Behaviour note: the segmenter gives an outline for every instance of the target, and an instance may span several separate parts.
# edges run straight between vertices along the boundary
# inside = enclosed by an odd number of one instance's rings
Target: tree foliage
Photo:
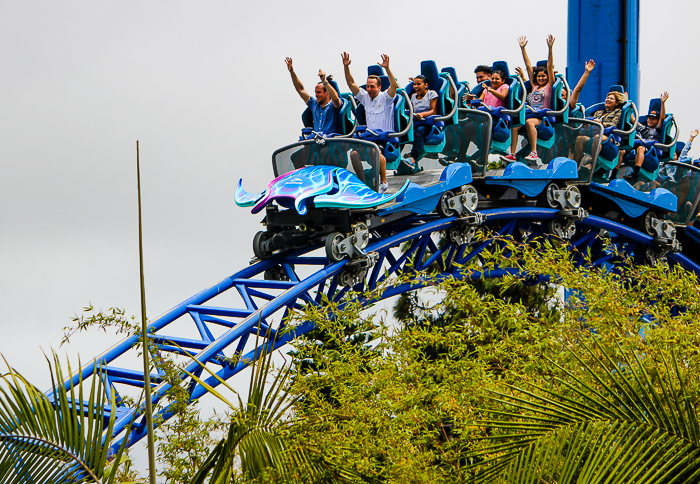
[[[627,476],[625,482],[670,482],[674,475],[681,481],[695,472],[695,455],[700,449],[693,436],[700,385],[698,374],[700,295],[695,276],[677,267],[619,264],[614,268],[587,264],[586,254],[570,253],[564,245],[504,242],[502,249],[478,261],[478,266],[464,267],[465,273],[503,265],[503,253],[512,254],[507,263],[521,274],[497,281],[491,290],[453,280],[443,281],[426,303],[416,303],[397,326],[379,325],[374,339],[363,349],[344,333],[346,322],[368,317],[359,305],[332,306],[329,319],[327,308],[310,308],[300,319],[314,321],[335,345],[332,353],[310,340],[297,343],[298,357],[315,361],[322,371],[310,372],[294,382],[294,391],[301,397],[294,408],[297,417],[287,433],[296,446],[323,448],[330,459],[352,463],[359,472],[385,482],[464,482],[483,477],[483,482],[618,482],[616,475]],[[528,287],[537,276],[544,288],[568,287],[570,298],[551,298],[553,290],[541,300],[501,296]],[[585,410],[607,416],[595,425],[581,417]],[[640,428],[651,419],[651,408],[666,427]],[[665,445],[663,452],[677,450],[676,456],[647,451],[654,442]],[[662,432],[675,434],[681,441],[661,440]],[[627,446],[613,445],[623,439],[633,439]],[[675,464],[659,472],[673,457]],[[629,417],[623,426],[618,417]],[[664,463],[654,463],[663,454]]]

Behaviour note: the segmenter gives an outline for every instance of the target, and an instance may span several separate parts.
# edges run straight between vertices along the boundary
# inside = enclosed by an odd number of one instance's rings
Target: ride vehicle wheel
[[[462,203],[464,207],[468,210],[472,212],[476,211],[477,206],[478,202],[478,194],[476,189],[471,185],[465,185],[461,191],[462,199]]]
[[[567,200],[573,208],[580,208],[581,204],[582,196],[580,191],[577,186],[573,185],[566,188],[567,195]]]
[[[450,199],[454,197],[454,193],[451,191],[445,191],[442,195],[436,209],[439,215],[446,218],[456,216],[458,212],[453,208],[451,208],[450,203]]]
[[[640,219],[640,229],[645,233],[653,237],[659,236],[658,235],[654,227],[660,222],[659,218],[655,212],[650,210],[645,212]]]
[[[285,269],[281,266],[277,266],[270,269],[265,270],[263,276],[265,280],[278,281],[289,281],[290,278]]]
[[[265,231],[260,231],[255,234],[253,241],[253,251],[255,256],[261,260],[266,259],[272,256],[272,252],[265,248],[264,243],[272,237],[272,234]]]
[[[343,260],[346,256],[346,254],[342,253],[340,247],[341,242],[346,238],[342,233],[338,232],[333,232],[327,236],[325,246],[325,250],[327,258],[332,262],[339,262]]]
[[[356,246],[360,249],[366,248],[369,243],[369,230],[366,224],[362,222],[353,225],[353,234],[355,238],[353,240]]]
[[[554,192],[559,189],[558,185],[553,182],[548,184],[540,195],[541,201],[545,203],[547,207],[552,208],[559,208],[559,204],[554,196]]]

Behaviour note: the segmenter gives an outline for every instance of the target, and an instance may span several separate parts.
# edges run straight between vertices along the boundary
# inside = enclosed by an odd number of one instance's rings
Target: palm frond
[[[94,377],[87,393],[82,378],[75,385],[71,379],[68,388],[64,388],[65,374],[57,355],[53,353],[53,362],[47,356],[52,382],[52,391],[49,398],[6,363],[9,371],[0,377],[0,481],[4,484],[66,482],[73,479],[89,482],[100,482],[107,462],[109,446],[105,436],[111,436],[115,419],[114,411],[107,417],[107,405],[116,408],[114,397],[108,400],[102,377]],[[72,371],[68,363],[68,375]]]
[[[553,390],[533,385],[528,388],[510,387],[512,394],[493,392],[489,399],[503,410],[490,413],[498,418],[480,421],[479,425],[489,428],[492,434],[484,439],[488,443],[486,447],[469,455],[476,463],[469,467],[475,473],[477,482],[531,483],[548,482],[566,483],[645,482],[692,482],[700,473],[700,448],[697,413],[685,387],[683,376],[674,355],[672,362],[641,357],[635,353],[623,352],[620,361],[616,361],[596,342],[594,348],[585,347],[594,364],[589,364],[576,354],[572,353],[584,372],[578,376],[560,367],[567,379],[556,378],[561,390]]]

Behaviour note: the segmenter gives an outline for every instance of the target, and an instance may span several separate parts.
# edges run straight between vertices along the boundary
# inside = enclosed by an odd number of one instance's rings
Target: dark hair
[[[493,72],[492,68],[488,66],[484,65],[480,65],[476,67],[474,71],[475,75],[478,72],[483,72],[487,74],[492,74]]]
[[[492,74],[498,74],[504,82],[505,82],[507,78],[506,73],[502,70],[498,69],[494,71],[493,70]]]
[[[419,75],[414,77],[414,81],[419,79],[423,81],[427,86],[428,84],[428,82],[425,76],[423,75]]]

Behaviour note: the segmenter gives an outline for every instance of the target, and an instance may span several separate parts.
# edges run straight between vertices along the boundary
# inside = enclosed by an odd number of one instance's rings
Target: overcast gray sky
[[[546,57],[546,33],[555,35],[555,64],[561,72],[566,65],[567,1],[539,0],[535,22],[527,18],[535,3],[509,0],[491,3],[459,1],[420,1],[355,3],[264,1],[256,2],[112,1],[0,1],[0,274],[0,352],[30,379],[45,387],[48,381],[40,350],[58,346],[63,328],[84,305],[125,307],[128,314],[139,314],[135,141],[141,142],[146,287],[149,318],[155,317],[182,300],[244,267],[252,255],[251,241],[261,217],[234,205],[233,194],[239,176],[249,191],[261,190],[272,176],[270,157],[273,150],[296,140],[304,105],[293,89],[283,59],[291,55],[301,80],[312,91],[319,67],[338,76],[343,88],[341,52],[349,51],[356,79],[385,52],[402,86],[419,71],[420,60],[434,59],[440,67],[454,65],[460,77],[473,81],[473,66],[505,59],[513,67],[522,63],[516,37],[527,34],[531,59]],[[683,139],[697,124],[697,97],[688,95],[699,69],[693,43],[697,6],[690,2],[659,3],[641,0],[642,107],[664,90],[670,91],[669,110],[677,115]],[[94,334],[75,339],[70,349],[87,361],[117,341],[113,336]],[[669,79],[673,71],[680,73],[676,82]]]

